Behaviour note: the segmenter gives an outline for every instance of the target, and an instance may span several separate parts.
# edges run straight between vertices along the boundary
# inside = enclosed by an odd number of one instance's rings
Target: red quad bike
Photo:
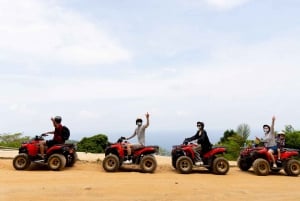
[[[39,143],[45,139],[43,137],[48,135],[43,134],[36,137],[27,142],[22,143],[21,147],[19,149],[19,153],[13,160],[13,165],[16,170],[25,170],[30,166],[31,162],[36,163],[47,165],[52,170],[60,170],[66,167],[72,167],[75,163],[77,159],[77,155],[74,144],[58,144],[54,145],[49,148],[45,147],[45,157],[46,158],[42,159],[40,153],[40,148]]]
[[[187,174],[192,172],[193,167],[196,167],[195,164],[195,153],[193,149],[196,145],[192,143],[188,144],[184,142],[182,145],[174,145],[172,151],[172,166],[178,171],[183,174]],[[212,149],[205,153],[201,153],[201,158],[203,162],[203,165],[197,166],[198,167],[204,167],[213,172],[214,174],[219,175],[226,175],[229,170],[229,162],[223,157],[219,155],[223,155],[226,151],[226,147],[212,147]]]
[[[108,146],[105,151],[105,157],[102,163],[102,165],[105,171],[110,172],[114,172],[118,170],[123,164],[125,165],[124,161],[128,159],[127,152],[127,146],[128,142],[126,141],[124,137],[120,137],[117,142],[109,145]],[[141,147],[132,149],[132,161],[131,165],[139,165],[143,173],[153,173],[157,167],[157,163],[154,154],[158,153],[159,147],[157,146],[145,146]]]
[[[298,150],[285,148],[281,153],[281,161],[277,161],[278,157],[276,154],[274,155],[276,162],[277,168],[273,168],[272,160],[269,155],[266,147],[248,147],[243,147],[237,160],[237,164],[241,171],[248,171],[252,166],[255,174],[259,176],[264,176],[269,175],[270,171],[276,173],[283,169],[288,176],[298,176],[300,173],[300,162],[292,157],[300,156]]]

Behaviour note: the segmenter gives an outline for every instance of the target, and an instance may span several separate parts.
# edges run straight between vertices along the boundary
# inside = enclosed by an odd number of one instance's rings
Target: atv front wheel
[[[300,173],[300,162],[294,159],[291,159],[288,161],[287,162],[284,169],[287,175],[290,176],[298,176]]]
[[[22,153],[18,155],[13,159],[13,167],[17,170],[23,170],[27,169],[30,165],[31,161],[29,159],[27,154],[23,153]]]
[[[142,170],[142,172],[147,173],[153,173],[156,169],[157,165],[156,158],[155,160],[154,156],[150,155],[147,155],[143,157],[140,163],[140,166]]]
[[[179,172],[183,174],[187,174],[191,172],[193,167],[193,163],[190,157],[184,156],[180,156],[182,157],[179,157],[176,163],[176,168]]]
[[[50,156],[48,160],[48,165],[51,170],[55,170],[55,171],[63,169],[66,165],[66,159],[64,155],[58,154],[54,154]]]
[[[248,163],[245,159],[241,159],[240,155],[237,160],[237,164],[240,170],[244,171],[248,171],[251,167],[251,163]]]
[[[108,155],[104,158],[104,159],[102,163],[102,165],[105,171],[110,172],[114,172],[118,170],[119,166],[119,159],[116,155],[112,154]]]
[[[267,176],[269,174],[270,170],[270,166],[267,160],[260,158],[258,159],[256,159],[253,164],[253,168],[256,175],[261,176]]]
[[[217,157],[213,162],[213,169],[212,169],[214,174],[219,175],[225,175],[229,170],[229,162],[223,157]]]

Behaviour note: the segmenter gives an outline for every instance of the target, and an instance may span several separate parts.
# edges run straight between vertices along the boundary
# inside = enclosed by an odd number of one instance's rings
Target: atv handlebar
[[[125,139],[126,141],[126,138],[122,136],[122,137],[119,138],[117,142],[120,143],[122,143]]]
[[[188,145],[189,141],[185,138],[182,144],[184,145]]]

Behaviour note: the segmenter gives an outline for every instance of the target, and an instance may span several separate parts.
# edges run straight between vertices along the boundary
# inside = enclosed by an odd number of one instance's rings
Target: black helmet
[[[142,122],[141,123],[144,121],[140,118],[137,118],[136,120],[136,124],[138,124],[138,122]]]
[[[204,123],[199,121],[197,122],[197,126],[202,126],[203,129],[204,127]]]
[[[271,130],[270,126],[265,124],[264,126],[263,124],[263,128],[269,128],[267,129]]]
[[[62,118],[59,116],[55,116],[54,119],[55,122],[59,124],[60,122],[61,124]]]

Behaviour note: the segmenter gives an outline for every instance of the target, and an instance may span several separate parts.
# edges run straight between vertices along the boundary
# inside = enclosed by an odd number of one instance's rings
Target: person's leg
[[[273,153],[274,152],[273,149],[269,149],[268,152],[270,156],[273,163],[273,167],[277,167]]]
[[[281,153],[279,148],[277,149],[278,155],[278,160],[281,160]]]
[[[131,144],[127,144],[127,155],[130,156],[131,154]]]
[[[201,146],[197,146],[192,150],[194,150],[195,156],[195,162],[196,160],[195,164],[197,165],[201,165],[203,163],[200,155],[201,150]]]
[[[45,141],[40,141],[39,145],[40,147],[40,153],[42,158],[44,158],[45,146]]]

